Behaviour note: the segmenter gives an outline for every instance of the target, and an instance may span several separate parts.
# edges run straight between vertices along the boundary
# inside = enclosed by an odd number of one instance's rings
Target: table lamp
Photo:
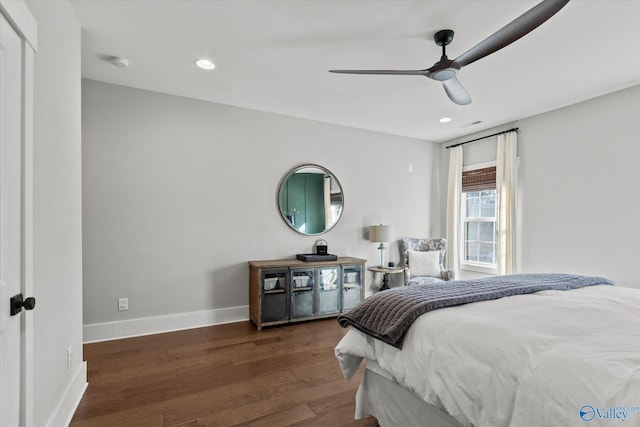
[[[370,242],[376,243],[380,242],[380,246],[378,248],[380,251],[380,263],[379,267],[384,268],[384,248],[385,250],[384,242],[389,242],[393,240],[392,234],[392,227],[389,225],[384,225],[369,226],[369,238]]]

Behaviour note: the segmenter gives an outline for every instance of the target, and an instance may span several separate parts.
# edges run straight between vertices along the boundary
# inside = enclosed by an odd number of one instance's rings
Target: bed
[[[380,323],[391,323],[408,318],[406,301],[394,309],[389,301],[398,298],[394,293],[407,292],[405,287],[376,294],[360,304],[389,291],[389,297],[376,308],[382,314],[356,308],[339,318],[342,326],[352,326],[334,350],[345,378],[351,378],[365,359],[366,369],[356,396],[356,418],[374,415],[381,426],[457,427],[462,426],[575,426],[611,424],[640,425],[640,290],[614,286],[607,279],[593,278],[588,285],[560,290],[544,286],[546,279],[558,275],[531,275],[543,284],[542,289],[527,293],[520,288],[510,295],[479,300],[475,294],[468,303],[461,302],[461,294],[456,294],[453,305],[418,313],[396,343],[386,329],[370,332],[367,322],[374,318]],[[475,290],[476,281],[456,281],[443,284],[421,285],[446,287],[463,282]],[[367,317],[363,325],[352,323],[351,312]],[[502,281],[519,279],[525,275],[501,276]],[[436,306],[444,299],[438,294]],[[396,316],[386,314],[395,310]]]

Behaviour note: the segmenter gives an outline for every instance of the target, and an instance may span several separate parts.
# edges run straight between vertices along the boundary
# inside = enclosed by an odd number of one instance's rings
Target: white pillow
[[[417,251],[409,250],[408,255],[409,267],[411,276],[421,276],[440,277],[441,272],[440,269],[440,251]]]

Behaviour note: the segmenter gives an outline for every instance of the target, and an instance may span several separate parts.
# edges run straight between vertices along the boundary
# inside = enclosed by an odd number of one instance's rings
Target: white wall
[[[310,253],[317,238],[327,239],[330,253],[366,258],[369,266],[378,264],[379,252],[365,238],[365,229],[376,223],[393,224],[397,236],[430,236],[433,159],[438,147],[428,142],[123,87],[83,79],[84,325],[248,305],[248,261],[295,257],[296,253]],[[341,221],[329,232],[317,237],[300,236],[285,225],[276,206],[278,183],[289,169],[304,163],[318,163],[336,174],[344,190],[345,206]],[[117,312],[118,297],[129,297],[129,311]],[[398,261],[397,245],[392,246],[391,259]]]
[[[86,366],[82,361],[82,311],[81,156],[80,26],[68,1],[47,2],[39,1],[27,1],[28,5],[38,23],[38,50],[35,57],[34,120],[34,294],[38,302],[34,312],[34,353],[35,403],[34,426],[62,426],[71,416],[86,382]],[[72,347],[73,363],[67,368],[67,350]]]
[[[640,288],[637,272],[640,232],[637,222],[640,217],[640,200],[633,191],[640,181],[640,145],[637,140],[640,133],[640,85],[541,115],[521,120],[514,124],[520,128],[518,139],[519,166],[520,266],[520,272],[562,272],[606,276],[620,285]],[[439,161],[443,164],[441,175],[446,177],[448,167],[448,151],[443,147],[457,141],[451,141],[442,145]],[[440,197],[440,228],[446,230],[446,201]],[[470,157],[477,157],[483,142],[469,144]],[[512,127],[513,123],[483,133],[488,134]],[[470,135],[467,139],[472,139],[478,135]]]

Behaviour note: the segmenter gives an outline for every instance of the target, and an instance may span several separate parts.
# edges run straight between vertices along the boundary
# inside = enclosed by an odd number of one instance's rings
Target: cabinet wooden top
[[[334,261],[326,261],[312,262],[302,261],[295,258],[290,259],[270,260],[249,261],[248,263],[251,268],[267,268],[290,267],[305,267],[310,268],[326,266],[331,266],[349,264],[362,264],[367,263],[365,259],[350,257],[339,257]]]

